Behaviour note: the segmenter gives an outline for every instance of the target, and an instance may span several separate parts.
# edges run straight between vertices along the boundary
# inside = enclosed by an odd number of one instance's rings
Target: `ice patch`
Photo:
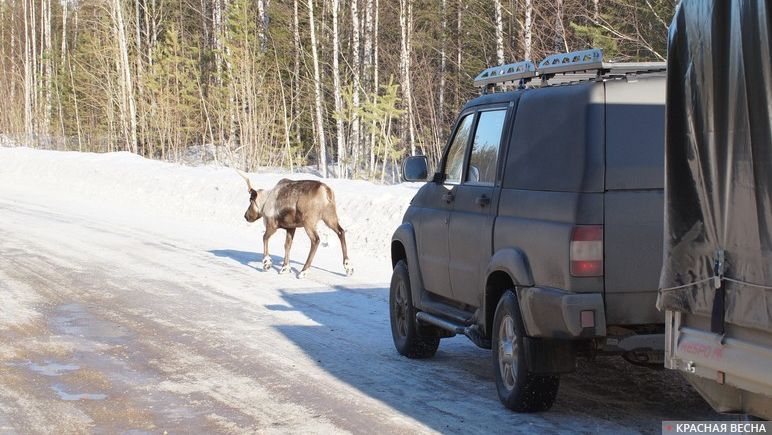
[[[87,400],[103,400],[107,398],[107,394],[97,393],[69,393],[64,390],[62,386],[57,384],[51,387],[57,394],[62,400],[70,401]]]
[[[39,364],[29,361],[22,363],[7,363],[8,366],[19,367],[23,367],[45,376],[61,376],[63,373],[71,371],[77,370],[81,367],[71,364],[62,364],[46,361],[42,364]]]

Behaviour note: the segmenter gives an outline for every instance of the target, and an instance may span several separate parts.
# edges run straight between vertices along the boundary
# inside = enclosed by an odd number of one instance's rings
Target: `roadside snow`
[[[243,216],[249,202],[245,183],[233,169],[210,166],[192,167],[150,160],[127,152],[101,154],[37,150],[23,147],[11,148],[0,148],[0,189],[23,190],[35,187],[55,196],[86,198],[114,207],[130,208],[134,213],[146,210],[148,219],[161,215],[185,221],[226,224],[237,226],[246,225]],[[389,256],[389,240],[418,186],[409,184],[388,186],[362,181],[330,179],[325,181],[335,192],[339,216],[351,250],[381,258]],[[255,188],[272,188],[281,178],[300,179],[321,179],[313,175],[271,172],[249,174]],[[323,240],[337,247],[337,238],[321,223],[319,229]],[[283,234],[276,234],[276,238],[283,238]]]

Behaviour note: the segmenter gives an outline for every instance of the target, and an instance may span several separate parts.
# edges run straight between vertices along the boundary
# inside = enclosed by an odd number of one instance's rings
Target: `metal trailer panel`
[[[732,326],[728,334],[724,337],[709,332],[710,319],[706,316],[693,315],[667,310],[666,321],[666,333],[665,364],[666,368],[682,371],[706,400],[719,412],[734,413],[739,412],[746,413],[772,420],[772,376],[769,370],[769,363],[772,359],[772,334],[759,330]]]

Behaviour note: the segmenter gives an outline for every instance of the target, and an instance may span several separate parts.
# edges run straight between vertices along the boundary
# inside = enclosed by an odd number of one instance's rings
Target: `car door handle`
[[[451,192],[449,192],[442,195],[442,199],[447,203],[449,203],[453,202],[455,197],[453,193]]]
[[[476,198],[475,203],[480,206],[484,207],[490,204],[491,200],[488,196],[484,194]]]

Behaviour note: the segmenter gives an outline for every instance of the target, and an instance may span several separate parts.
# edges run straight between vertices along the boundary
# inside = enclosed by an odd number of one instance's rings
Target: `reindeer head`
[[[254,222],[262,217],[262,207],[264,194],[264,190],[260,189],[254,189],[251,184],[251,182],[247,176],[239,172],[239,173],[245,180],[247,184],[249,195],[250,193],[250,201],[249,206],[244,215],[244,218],[249,222]]]

